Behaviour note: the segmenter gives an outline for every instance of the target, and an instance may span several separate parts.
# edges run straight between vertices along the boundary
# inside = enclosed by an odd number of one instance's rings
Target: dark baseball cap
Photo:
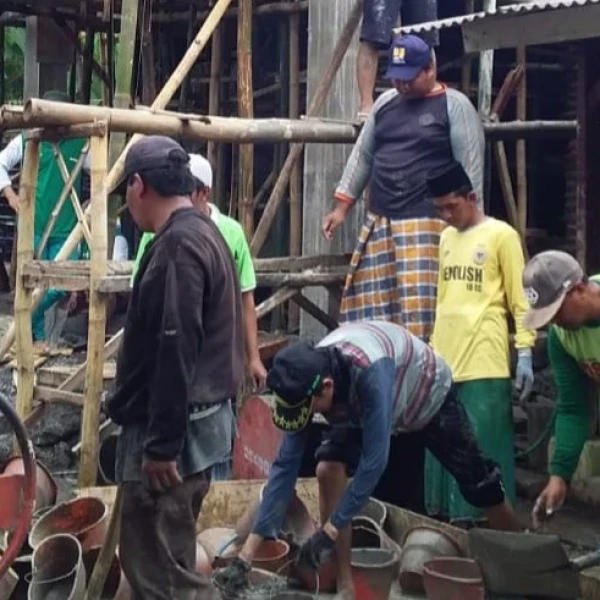
[[[564,252],[552,250],[540,253],[533,257],[526,265],[523,275],[523,283],[526,296],[530,306],[524,318],[524,327],[528,329],[539,329],[551,322],[560,309],[568,292],[584,279],[584,271],[574,257]]]
[[[281,350],[274,358],[272,367],[268,373],[266,382],[267,386],[275,395],[275,402],[273,410],[273,422],[278,428],[288,432],[300,431],[306,427],[311,415],[312,397],[321,390],[323,380],[329,373],[331,363],[328,350],[313,347],[303,342],[297,342]]]
[[[463,189],[473,190],[472,182],[461,164],[455,161],[451,165],[439,171],[428,174],[426,182],[427,188],[429,193],[432,198],[440,198],[456,192]]]
[[[420,72],[424,70],[431,62],[431,49],[428,44],[419,37],[414,35],[400,35],[395,38],[392,43],[389,52],[388,66],[384,78],[389,79],[409,82],[414,80]]]
[[[145,137],[133,144],[129,149],[126,156],[123,171],[114,189],[121,191],[131,176],[136,173],[153,170],[166,169],[189,171],[189,164],[190,158],[181,145],[171,138],[157,135]]]

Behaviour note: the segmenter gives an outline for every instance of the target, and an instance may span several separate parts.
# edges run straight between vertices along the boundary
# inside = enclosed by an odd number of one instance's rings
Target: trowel
[[[555,535],[528,533],[517,533],[478,529],[471,529],[468,534],[471,556],[479,563],[487,591],[497,595],[515,595],[536,598],[546,598],[575,600],[581,596],[579,572],[590,567],[600,565],[600,549],[570,560],[559,538]]]

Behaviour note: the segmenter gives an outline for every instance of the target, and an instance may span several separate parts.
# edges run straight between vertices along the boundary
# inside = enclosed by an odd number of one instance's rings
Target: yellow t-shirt
[[[523,317],[528,307],[522,284],[524,260],[520,239],[516,231],[506,223],[492,218],[487,219],[474,227],[462,232],[453,227],[447,227],[442,234],[440,244],[436,318],[431,342],[434,348],[449,364],[456,382],[490,378],[505,378],[510,376],[509,351],[508,312],[512,314],[516,325],[515,347],[520,348],[533,347],[536,333],[522,328]]]

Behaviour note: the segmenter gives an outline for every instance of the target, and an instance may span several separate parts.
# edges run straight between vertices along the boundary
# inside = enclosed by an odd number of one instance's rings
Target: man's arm
[[[523,322],[528,306],[523,287],[522,279],[525,262],[520,238],[515,230],[510,228],[500,241],[498,251],[499,264],[502,275],[508,307],[514,319],[516,332],[515,339],[515,347],[519,350],[532,348],[535,343],[536,331],[524,329]]]
[[[154,285],[145,284],[142,294],[148,297],[147,320],[149,324],[148,339],[149,348],[153,348],[154,363],[148,370],[151,376],[149,384],[149,420],[144,450],[148,459],[160,461],[174,461],[182,450],[187,429],[190,403],[189,392],[203,342],[202,303],[204,284],[204,271],[198,264],[179,259],[173,256],[167,262],[162,273],[156,274]]]
[[[361,196],[370,178],[372,169],[375,144],[375,118],[379,109],[397,95],[397,91],[393,89],[385,92],[376,101],[359,135],[334,194],[334,199],[339,202],[351,205]]]
[[[253,528],[253,535],[263,539],[277,537],[283,523],[287,509],[291,500],[302,461],[306,443],[306,435],[305,430],[297,433],[289,433],[285,434],[276,458],[271,467],[267,484],[264,490],[263,497],[255,524]]]
[[[484,174],[485,140],[484,133],[480,117],[470,101],[464,94],[449,88],[447,92],[448,112],[451,145],[454,159],[462,165],[470,178],[477,196],[478,206],[483,210],[484,200]]]
[[[393,393],[395,377],[395,365],[391,359],[386,358],[375,362],[358,377],[357,388],[363,411],[363,436],[361,458],[355,475],[330,519],[330,523],[339,531],[349,525],[354,518],[367,502],[385,469],[388,461],[392,422]]]
[[[23,157],[23,139],[21,135],[16,135],[0,153],[0,190],[6,198],[10,206],[16,211],[18,210],[18,203],[19,199],[18,195],[13,189],[9,172],[21,164]]]
[[[555,448],[550,467],[550,475],[559,477],[568,483],[576,469],[585,442],[588,436],[589,422],[588,380],[573,357],[566,352],[556,332],[555,327],[550,327],[547,341],[549,358],[553,369],[558,393],[558,400],[555,430]]]

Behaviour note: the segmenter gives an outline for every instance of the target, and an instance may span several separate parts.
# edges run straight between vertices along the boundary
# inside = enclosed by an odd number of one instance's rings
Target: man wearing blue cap
[[[418,36],[398,36],[390,48],[387,76],[395,86],[378,98],[361,132],[334,195],[335,207],[323,220],[323,234],[329,241],[370,182],[369,204],[345,285],[340,314],[341,322],[383,320],[398,323],[423,340],[429,339],[435,317],[439,240],[445,224],[438,216],[426,186],[428,173],[444,170],[455,162],[461,163],[472,182],[480,208],[483,195],[484,135],[478,114],[467,97],[437,81],[435,55],[427,44]],[[393,470],[423,469],[424,451],[411,443],[411,457]],[[422,495],[418,502],[389,497],[382,499],[423,511]]]
[[[365,0],[363,6],[363,16],[360,37],[360,44],[357,59],[357,80],[360,97],[359,119],[366,119],[373,106],[375,86],[377,75],[379,51],[388,49],[393,37],[393,28],[396,24],[401,13],[403,25],[411,25],[437,20],[437,0]],[[439,41],[438,31],[434,30],[423,35],[424,39],[431,45],[437,45]]]
[[[330,425],[316,454],[321,513],[321,527],[300,549],[296,565],[299,570],[316,571],[335,553],[339,599],[354,600],[355,596],[350,568],[351,536],[350,527],[352,520],[365,506],[386,466],[390,451],[390,436],[395,433],[416,432],[456,478],[463,493],[473,504],[485,509],[493,528],[521,530],[516,516],[506,501],[499,470],[493,462],[484,458],[477,444],[464,409],[458,399],[449,367],[429,346],[398,325],[374,321],[342,326],[327,336],[315,348],[299,341],[277,353],[267,377],[267,385],[276,394],[273,418],[275,425],[285,432],[277,457],[273,463],[253,531],[230,568],[217,574],[216,582],[228,598],[246,585],[252,559],[264,538],[274,537],[279,530],[294,489],[314,413],[321,413]],[[352,427],[358,435],[356,444],[346,443],[335,435],[338,427]],[[411,486],[413,482],[397,478],[397,486]]]

